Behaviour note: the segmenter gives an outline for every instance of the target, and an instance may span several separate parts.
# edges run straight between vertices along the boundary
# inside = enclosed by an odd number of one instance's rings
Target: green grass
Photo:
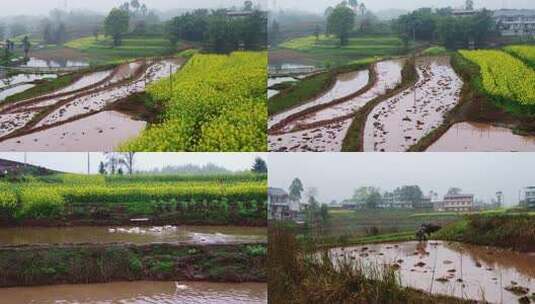
[[[334,36],[330,36],[320,35],[319,40],[314,36],[301,37],[282,43],[280,47],[302,52],[321,60],[327,65],[341,65],[358,60],[372,57],[383,57],[399,55],[404,53],[402,42],[397,36],[370,36],[354,37],[350,38],[348,44],[344,46],[339,46],[339,40]]]
[[[159,56],[173,53],[173,49],[169,41],[162,37],[143,36],[137,37],[130,37],[124,38],[120,46],[113,47],[111,37],[101,37],[97,40],[92,36],[90,37],[85,37],[70,41],[64,45],[67,47],[72,48],[80,51],[88,55],[91,59],[97,63],[114,63],[130,59],[142,57]]]
[[[14,102],[18,101],[32,98],[40,96],[60,89],[65,87],[69,85],[73,82],[75,78],[75,74],[69,74],[53,79],[45,80],[38,85],[25,91],[12,95],[8,97],[4,100],[4,103]]]
[[[423,55],[434,56],[443,55],[447,53],[448,52],[445,47],[434,46],[436,47],[432,47],[425,49],[422,53]]]
[[[331,84],[334,80],[335,75],[331,73],[326,72],[301,80],[290,89],[275,96],[268,101],[268,112],[270,116],[284,111],[309,100],[325,91]]]

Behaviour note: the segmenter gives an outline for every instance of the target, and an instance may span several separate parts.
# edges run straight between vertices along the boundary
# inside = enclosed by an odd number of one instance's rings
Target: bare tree
[[[126,167],[127,170],[129,175],[132,175],[134,170],[134,159],[136,152],[124,152],[126,153],[121,153],[120,152],[121,156],[119,160],[120,164]]]

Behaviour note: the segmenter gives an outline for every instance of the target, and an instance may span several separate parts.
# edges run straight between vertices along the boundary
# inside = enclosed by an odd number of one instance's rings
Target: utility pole
[[[27,152],[24,152],[24,164],[27,165]]]
[[[87,152],[87,174],[90,175],[90,152]]]

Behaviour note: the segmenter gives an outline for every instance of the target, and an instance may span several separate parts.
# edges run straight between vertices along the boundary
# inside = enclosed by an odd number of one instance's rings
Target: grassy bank
[[[393,89],[388,91],[383,95],[380,96],[369,102],[357,111],[350,127],[348,130],[343,142],[342,151],[345,152],[350,152],[363,151],[363,136],[366,122],[368,116],[375,107],[377,105],[381,102],[399,93],[414,84],[418,78],[414,60],[410,59],[405,64],[402,70],[402,82]]]
[[[124,38],[121,45],[116,47],[113,46],[111,37],[99,37],[98,41],[95,37],[91,36],[77,39],[67,42],[65,46],[79,51],[88,57],[92,64],[115,63],[123,62],[124,60],[142,57],[149,57],[160,56],[174,53],[174,48],[167,39],[163,37],[147,36],[132,36]]]
[[[320,61],[327,66],[333,66],[346,65],[355,61],[368,58],[394,56],[406,53],[401,41],[398,37],[386,35],[377,35],[352,37],[348,40],[348,44],[343,46],[339,46],[339,40],[333,35],[330,36],[320,35],[318,40],[315,36],[306,36],[290,40],[280,45],[280,48],[301,52]]]
[[[131,217],[147,217],[154,223],[266,225],[266,212],[267,188],[265,175],[256,176],[252,174],[203,176],[190,177],[186,176],[154,176],[146,175],[130,177],[85,176],[68,174],[47,176],[38,178],[32,177],[24,178],[16,182],[0,183],[0,223],[6,225],[36,225],[85,224],[128,223]]]
[[[479,245],[484,245],[508,248],[520,251],[535,251],[535,216],[527,214],[507,215],[509,214],[485,214],[481,215],[470,215],[459,221],[451,224],[445,227],[432,237],[445,240],[464,242]]]
[[[268,251],[269,255],[268,266],[269,302],[274,304],[283,303],[341,303],[391,304],[406,303],[471,303],[460,299],[438,296],[431,296],[421,292],[402,287],[397,274],[394,269],[380,265],[373,267],[365,267],[353,261],[335,263],[324,254],[320,259],[316,253],[320,250],[313,245],[304,246],[297,241],[293,232],[285,227],[275,225],[270,229]]]
[[[268,100],[268,115],[274,115],[294,107],[305,103],[324,94],[333,87],[337,80],[337,76],[340,74],[361,70],[369,69],[374,62],[373,60],[371,61],[364,61],[346,65],[331,69],[326,72],[311,76],[299,81],[295,84],[283,90],[278,94]],[[374,77],[370,77],[370,80],[368,86],[374,81]]]
[[[155,244],[142,246],[126,245],[39,246],[0,247],[0,287],[24,286],[58,284],[97,283],[102,282],[144,280],[239,282],[266,282],[266,246],[261,244],[188,246],[184,245]]]

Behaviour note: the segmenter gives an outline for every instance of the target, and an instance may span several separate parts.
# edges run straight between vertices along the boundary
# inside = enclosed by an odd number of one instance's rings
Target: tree
[[[399,197],[401,201],[407,202],[411,202],[413,205],[417,204],[421,201],[423,197],[423,193],[418,185],[412,185],[410,186],[402,186],[402,187],[395,190],[395,192]]]
[[[466,0],[466,4],[465,6],[466,10],[474,10],[474,1],[472,0]]]
[[[67,34],[66,27],[64,23],[60,23],[58,26],[58,27],[55,34],[55,43],[58,44],[63,44],[67,39]]]
[[[314,31],[314,36],[316,37],[316,41],[319,41],[320,33],[321,29],[319,25],[316,25]]]
[[[120,46],[121,44],[123,35],[128,32],[129,21],[130,17],[129,16],[128,11],[123,10],[115,8],[114,7],[106,18],[104,22],[104,27],[105,33],[113,38],[113,46]]]
[[[120,158],[120,153],[112,152],[106,152],[104,153],[105,157],[105,161],[104,164],[105,166],[109,171],[111,175],[115,175],[117,171],[120,166],[120,162],[121,156]]]
[[[324,13],[324,17],[328,18],[333,12],[334,10],[335,9],[331,6],[327,7],[327,8]]]
[[[329,217],[329,210],[327,205],[326,204],[322,204],[320,208],[320,215],[323,223],[326,223],[328,221]]]
[[[4,40],[6,32],[6,28],[4,24],[1,21],[0,24],[0,40]]]
[[[371,188],[370,186],[371,189],[369,195],[366,200],[365,203],[366,203],[366,207],[370,209],[374,209],[377,208],[380,203],[381,203],[382,197],[380,193],[376,188]]]
[[[99,174],[104,175],[108,174],[107,173],[106,168],[104,162],[101,161],[99,165],[99,171],[98,169]]]
[[[99,37],[99,31],[100,31],[99,27],[94,27],[93,31],[93,35],[94,35],[96,41],[98,41]]]
[[[267,173],[268,171],[267,165],[265,161],[262,158],[258,157],[255,160],[251,171],[255,173]]]
[[[28,59],[28,54],[30,50],[31,44],[29,40],[28,36],[25,36],[22,41],[23,50],[25,55],[24,59],[25,58]]]
[[[134,164],[134,159],[136,152],[123,152],[125,153],[120,153],[118,156],[119,160],[119,164],[126,167],[127,170],[129,175],[131,175],[133,174]]]
[[[253,2],[248,0],[249,1],[245,1],[244,4],[244,9],[242,10],[247,11],[252,11],[253,9]]]
[[[339,5],[333,11],[327,18],[328,32],[335,34],[340,40],[340,45],[346,45],[347,43],[349,34],[353,28],[355,24],[355,15],[353,11],[348,7]]]
[[[356,14],[357,11],[358,9],[358,1],[356,0],[349,0],[348,3]]]
[[[304,190],[303,185],[300,179],[298,178],[294,178],[289,188],[289,198],[294,201],[298,201],[301,200],[301,194],[303,191]]]
[[[270,43],[273,46],[277,46],[280,40],[280,27],[279,23],[275,20],[273,20],[270,31],[268,32],[269,36],[268,35]]]
[[[124,174],[123,170],[120,166],[117,171],[117,174],[123,176],[121,175],[125,175]]]

